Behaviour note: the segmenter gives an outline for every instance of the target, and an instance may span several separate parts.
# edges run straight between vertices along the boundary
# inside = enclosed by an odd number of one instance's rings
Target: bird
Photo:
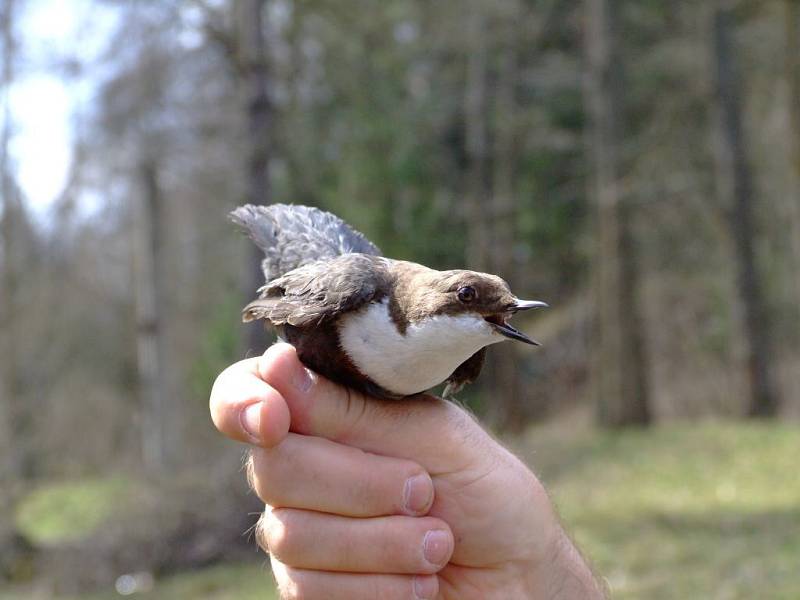
[[[384,257],[378,247],[337,216],[314,207],[289,204],[247,205],[232,210],[229,218],[265,253],[261,265],[266,282],[257,292],[257,297],[243,308],[244,323],[262,319],[276,330],[279,338],[295,347],[300,361],[311,370],[334,381],[380,399],[398,399],[415,396],[446,382],[443,397],[450,398],[477,378],[484,363],[487,347],[509,339],[533,345],[540,344],[509,324],[509,318],[518,312],[547,307],[544,301],[518,299],[500,276],[468,270],[434,270],[418,263]]]

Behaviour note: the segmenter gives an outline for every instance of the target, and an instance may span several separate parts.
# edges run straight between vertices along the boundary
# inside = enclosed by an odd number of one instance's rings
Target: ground
[[[157,583],[150,592],[133,594],[131,598],[147,600],[276,600],[277,596],[271,584],[272,579],[263,562],[259,563],[223,565],[212,567],[199,571],[171,576]],[[46,591],[27,588],[23,590],[4,592],[0,589],[0,600],[45,600],[52,597]],[[113,589],[77,597],[57,597],[66,600],[118,600],[123,596]]]
[[[558,430],[532,430],[518,446],[525,459],[537,468],[554,497],[565,523],[600,572],[607,577],[615,599],[647,598],[654,600],[701,598],[717,600],[767,598],[776,600],[800,598],[800,483],[796,463],[800,442],[800,429],[790,424],[741,423],[731,424],[704,424],[666,426],[643,432],[565,434]]]
[[[788,423],[706,423],[661,426],[647,431],[601,432],[568,424],[532,428],[525,436],[512,442],[512,447],[538,472],[552,494],[567,527],[596,568],[608,581],[617,600],[646,598],[652,600],[699,598],[718,600],[765,598],[773,600],[800,598],[800,478],[797,474],[797,456],[800,449],[800,428]],[[151,593],[136,594],[137,598],[220,600],[272,598],[271,581],[262,561],[244,565],[220,565],[200,572],[181,574],[157,582]],[[0,599],[15,600],[38,597],[29,590],[0,592]],[[82,598],[97,600],[120,597],[112,590]]]

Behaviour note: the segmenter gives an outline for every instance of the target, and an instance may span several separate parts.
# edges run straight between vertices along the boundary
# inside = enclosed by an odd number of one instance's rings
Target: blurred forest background
[[[252,247],[225,218],[238,204],[284,202],[314,205],[339,214],[389,254],[440,268],[464,267],[498,273],[522,296],[546,300],[553,308],[519,324],[543,343],[542,349],[496,346],[484,377],[463,398],[541,472],[577,537],[620,598],[800,598],[800,485],[794,460],[800,443],[800,147],[800,1],[511,0],[454,2],[341,0],[2,0],[0,18],[2,113],[0,123],[0,574],[9,598],[139,592],[149,597],[268,598],[270,583],[247,532],[260,507],[245,488],[240,449],[213,432],[206,407],[210,386],[219,370],[270,343],[261,330],[240,324],[240,309],[261,283]],[[52,98],[18,92],[35,77],[53,78],[72,93],[66,175],[46,204],[34,203],[24,181],[51,177],[26,163],[21,113],[33,107],[45,120]],[[67,6],[79,13],[71,34],[51,42],[30,23],[58,19]],[[173,579],[193,570],[190,582]]]

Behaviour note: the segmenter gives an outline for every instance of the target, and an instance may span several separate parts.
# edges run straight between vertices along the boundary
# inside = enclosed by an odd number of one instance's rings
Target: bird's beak
[[[506,322],[495,322],[489,321],[490,325],[500,334],[508,338],[524,342],[525,343],[538,346],[540,343],[534,340],[523,333],[516,329]]]
[[[507,321],[509,314],[513,314],[519,311],[537,308],[549,307],[546,303],[539,301],[516,300],[514,305],[509,308],[507,313],[495,317],[486,319],[495,330],[498,333],[508,338],[516,340],[533,345],[540,345],[540,343],[534,340],[510,325]]]
[[[514,312],[521,311],[539,308],[547,308],[550,306],[546,303],[541,301],[530,300],[521,300],[517,299],[515,305],[510,309]]]

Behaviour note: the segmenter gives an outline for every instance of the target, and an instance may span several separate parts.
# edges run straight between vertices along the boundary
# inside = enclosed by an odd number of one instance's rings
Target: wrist
[[[559,526],[552,536],[547,554],[532,568],[528,581],[529,599],[534,600],[605,600],[608,596],[604,583],[596,578],[586,560],[581,554],[563,529]]]
[[[520,495],[527,509],[521,513],[517,522],[518,540],[516,559],[507,562],[502,595],[489,595],[488,598],[501,598],[513,600],[604,600],[607,596],[604,584],[597,580],[587,562],[564,530],[550,498],[538,478],[528,470],[530,479],[527,486],[528,494]]]
[[[517,563],[518,575],[514,580],[523,582],[524,590],[515,595],[506,597],[534,600],[603,600],[608,597],[604,582],[597,579],[591,569],[588,562],[581,554],[564,529],[549,496],[539,480],[533,475],[534,484],[530,487],[532,494],[530,500],[531,530],[533,539],[537,539],[540,543],[529,543],[528,548],[532,551],[525,559]]]

